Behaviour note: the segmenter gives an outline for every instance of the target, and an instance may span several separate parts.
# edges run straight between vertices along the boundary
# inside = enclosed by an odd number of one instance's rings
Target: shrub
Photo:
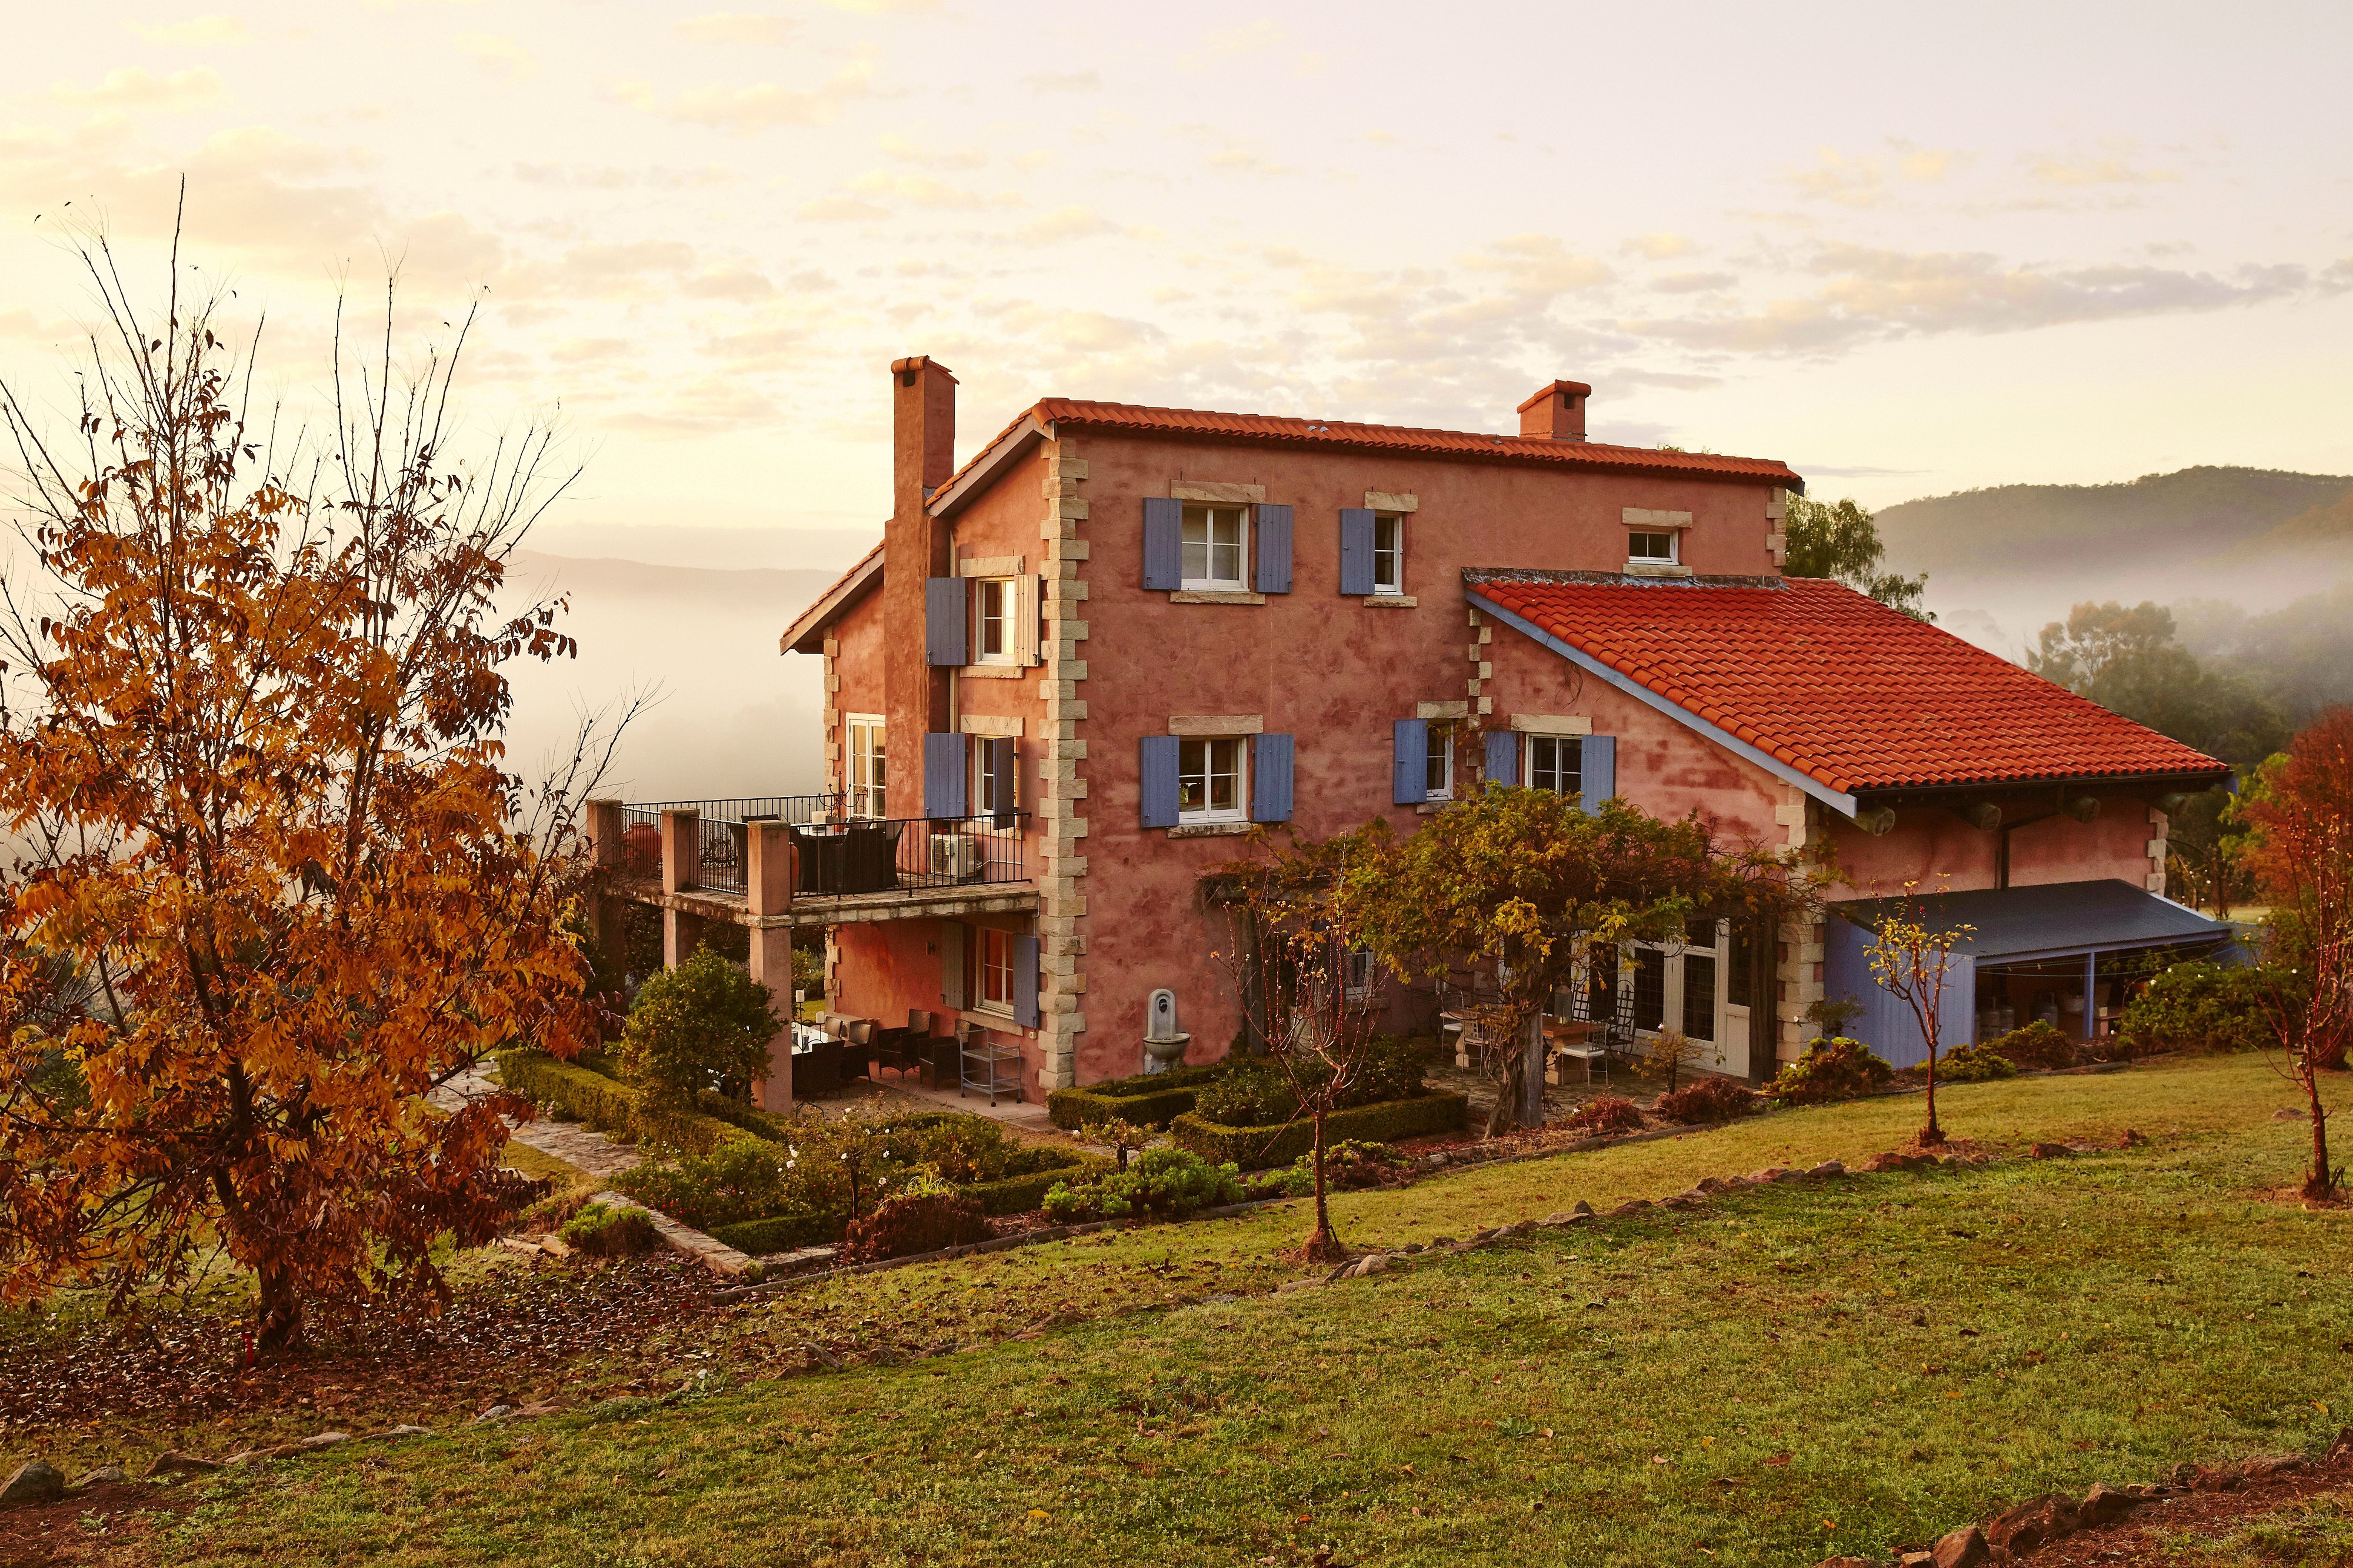
[[[1198,1111],[1176,1118],[1170,1130],[1176,1143],[1210,1160],[1250,1170],[1287,1163],[1313,1147],[1314,1124],[1303,1118],[1282,1123],[1237,1126],[1219,1123]],[[1388,1142],[1458,1130],[1463,1124],[1468,1099],[1462,1093],[1425,1093],[1410,1099],[1360,1106],[1331,1112],[1326,1119],[1326,1136],[1334,1141],[1355,1139]]]
[[[1143,1075],[1050,1092],[1047,1102],[1050,1118],[1056,1126],[1071,1131],[1107,1120],[1123,1120],[1139,1126],[1163,1130],[1175,1116],[1195,1110],[1199,1089],[1231,1071],[1236,1063],[1232,1058],[1208,1066],[1175,1068],[1159,1074]]]
[[[1561,1125],[1584,1136],[1613,1136],[1641,1131],[1644,1124],[1642,1114],[1633,1101],[1622,1096],[1606,1093],[1588,1099],[1561,1121]]]
[[[1958,1083],[1987,1081],[2014,1077],[2018,1069],[2016,1064],[1999,1050],[1992,1041],[1955,1047],[1941,1058],[1936,1066],[1937,1076],[1944,1080]]]
[[[871,1261],[912,1256],[987,1240],[994,1235],[978,1205],[941,1185],[920,1184],[887,1200],[849,1226],[841,1256],[843,1261]]]
[[[1784,1067],[1767,1091],[1784,1103],[1806,1105],[1848,1099],[1884,1088],[1893,1080],[1894,1069],[1889,1063],[1858,1041],[1845,1037],[1814,1039],[1799,1060]]]
[[[1244,1198],[1252,1201],[1311,1196],[1314,1189],[1314,1174],[1311,1168],[1295,1162],[1292,1164],[1250,1173],[1241,1178]]]
[[[649,1215],[640,1207],[592,1203],[565,1224],[558,1234],[567,1245],[589,1256],[616,1257],[638,1254],[651,1250],[659,1242],[659,1235]]]
[[[555,1120],[581,1121],[601,1131],[687,1153],[702,1153],[746,1136],[724,1121],[694,1110],[649,1111],[635,1089],[579,1062],[565,1063],[539,1051],[501,1052],[497,1058],[501,1084],[534,1100]]]
[[[1192,1113],[1205,1121],[1228,1126],[1271,1126],[1287,1121],[1301,1112],[1301,1102],[1287,1072],[1271,1059],[1251,1058],[1200,1089]],[[1411,1100],[1424,1093],[1423,1054],[1414,1040],[1397,1037],[1379,1037],[1367,1043],[1362,1063],[1341,1099],[1338,1110]],[[1311,1082],[1321,1084],[1329,1071],[1317,1062],[1311,1070]]]
[[[1757,1110],[1757,1096],[1746,1087],[1725,1078],[1706,1078],[1657,1098],[1651,1109],[1657,1114],[1681,1123],[1693,1124],[1718,1122],[1754,1113]]]
[[[2151,978],[2145,989],[2131,1001],[2116,1022],[2114,1030],[2137,1051],[2178,1049],[2242,1051],[2267,1048],[2275,1044],[2261,999],[2277,979],[2275,971],[2199,962],[2176,964]]]
[[[702,1090],[715,1089],[733,1098],[743,1098],[769,1070],[768,1043],[782,1026],[770,1008],[767,988],[714,952],[703,947],[678,966],[649,976],[637,992],[621,1040],[620,1062],[624,1076],[649,1107],[691,1110]]]
[[[804,1247],[826,1245],[839,1240],[843,1231],[840,1215],[823,1215],[802,1212],[716,1226],[709,1234],[724,1245],[754,1257],[793,1251]]]
[[[1980,1047],[1999,1055],[2017,1067],[2055,1068],[2075,1066],[2080,1058],[2078,1043],[2047,1022],[2035,1020],[1981,1043]]]
[[[1401,1184],[1409,1179],[1413,1162],[1383,1143],[1345,1138],[1326,1147],[1326,1190],[1346,1191]],[[1244,1179],[1245,1194],[1252,1199],[1312,1195],[1314,1189],[1314,1158],[1312,1149],[1286,1166],[1256,1173]]]
[[[705,1154],[685,1156],[673,1162],[644,1163],[613,1177],[615,1189],[700,1230],[787,1215],[829,1215],[836,1229],[849,1218],[847,1184],[843,1173],[826,1160],[803,1161],[794,1147],[746,1139],[729,1142]]]
[[[1110,1169],[1084,1181],[1057,1183],[1044,1196],[1046,1216],[1059,1224],[1121,1218],[1179,1219],[1203,1209],[1241,1201],[1243,1194],[1237,1168],[1231,1163],[1214,1165],[1187,1149],[1160,1147],[1137,1155],[1125,1171]]]
[[[517,1216],[517,1229],[526,1233],[543,1233],[558,1229],[579,1214],[588,1202],[588,1194],[576,1190],[554,1194],[533,1202]]]

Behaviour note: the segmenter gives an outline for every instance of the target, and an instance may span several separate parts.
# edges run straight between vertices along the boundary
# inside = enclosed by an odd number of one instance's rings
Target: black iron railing
[[[750,824],[781,821],[792,830],[797,869],[795,898],[800,900],[1029,880],[1025,840],[1029,813],[991,814],[963,819],[874,819],[846,817],[839,795],[638,804],[623,807],[623,864],[633,874],[654,878],[661,873],[659,818],[667,811],[696,811],[699,859],[691,880],[696,888],[742,896],[745,893]]]

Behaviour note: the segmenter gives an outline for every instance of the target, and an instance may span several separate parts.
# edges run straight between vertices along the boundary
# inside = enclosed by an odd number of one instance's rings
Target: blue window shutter
[[[1427,721],[1418,719],[1400,719],[1394,721],[1393,804],[1421,804],[1427,800]]]
[[[1140,776],[1141,823],[1145,828],[1176,826],[1178,814],[1178,738],[1171,735],[1146,735],[1141,739]]]
[[[1375,512],[1365,509],[1341,509],[1340,513],[1340,594],[1353,595],[1366,595],[1375,592],[1374,565]]]
[[[1294,736],[1285,733],[1256,736],[1250,744],[1255,764],[1251,805],[1251,820],[1262,823],[1291,821],[1293,810]]]
[[[1176,590],[1182,587],[1182,502],[1166,497],[1144,499],[1144,587],[1148,590]]]
[[[925,608],[927,664],[935,667],[962,667],[969,662],[966,650],[969,613],[967,604],[967,580],[960,577],[932,577],[926,579]]]
[[[1615,737],[1597,734],[1585,737],[1580,745],[1580,780],[1583,808],[1588,814],[1598,815],[1602,802],[1616,795],[1615,752]]]
[[[966,814],[966,737],[957,732],[931,732],[924,735],[923,791],[925,816],[936,820],[963,818]]]
[[[1486,779],[1490,784],[1508,786],[1519,784],[1519,737],[1516,732],[1506,731],[1490,731],[1484,737]]]
[[[1262,594],[1290,593],[1293,586],[1293,507],[1287,505],[1259,504],[1253,510],[1258,537],[1256,590]]]
[[[993,816],[993,826],[1001,828],[1013,825],[1017,807],[1017,742],[1012,738],[993,738],[987,743],[987,761],[996,806]]]
[[[1012,937],[1012,1005],[1015,1022],[1019,1026],[1032,1028],[1039,1026],[1039,992],[1040,984],[1039,939],[1034,935],[1022,934]]]

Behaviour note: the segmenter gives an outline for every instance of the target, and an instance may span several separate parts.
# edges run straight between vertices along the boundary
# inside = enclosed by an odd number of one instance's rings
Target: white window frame
[[[1524,737],[1520,779],[1525,787],[1546,789],[1563,795],[1581,795],[1583,787],[1582,737],[1575,736],[1528,734]],[[1559,789],[1559,748],[1576,747],[1577,790]],[[1552,747],[1554,784],[1538,784],[1537,755],[1539,747]]]
[[[1248,736],[1214,736],[1210,737],[1180,737],[1178,744],[1178,826],[1247,822],[1249,818],[1250,747]],[[1217,768],[1218,748],[1231,747],[1233,788],[1231,805],[1223,806],[1210,805],[1212,781],[1225,775]],[[1188,809],[1185,805],[1188,780],[1200,780],[1201,805]],[[1186,763],[1198,754],[1202,763],[1200,771],[1189,773]]]
[[[974,662],[979,665],[1004,665],[1017,662],[1018,639],[1015,621],[1018,597],[1014,581],[1008,578],[982,578],[974,580]],[[997,645],[992,648],[988,636],[993,626]],[[989,611],[992,598],[995,602],[995,615]]]
[[[1344,954],[1344,990],[1345,998],[1352,1002],[1361,1002],[1371,998],[1378,989],[1380,975],[1375,955],[1370,951],[1351,949]]]
[[[1010,771],[1016,799],[1001,807],[993,800],[994,774],[989,766],[989,752],[993,741],[980,737],[969,737],[967,742],[970,775],[968,799],[973,818],[993,816],[1000,810],[1010,812],[1018,811],[1019,786],[1018,745],[1016,742],[1016,765]]]
[[[1636,528],[1629,530],[1629,543],[1628,559],[1630,563],[1651,564],[1680,564],[1680,547],[1681,531],[1676,529]],[[1667,543],[1667,553],[1663,556],[1635,553],[1634,542],[1638,539],[1655,539],[1664,537]]]
[[[1250,506],[1187,502],[1183,507],[1180,527],[1180,583],[1186,591],[1240,592],[1248,591],[1250,572],[1249,557],[1251,512]],[[1237,536],[1231,546],[1219,542],[1217,536],[1219,521],[1229,518],[1234,521]],[[1229,549],[1232,551],[1233,575],[1224,576],[1218,574],[1219,553]],[[1202,550],[1203,575],[1191,572],[1193,551]],[[1189,537],[1198,520],[1200,523],[1204,539],[1198,547]]]
[[[996,927],[976,927],[977,939],[975,942],[974,1010],[1010,1018],[1012,1011],[1013,933]],[[998,995],[990,995],[992,981],[997,982]]]
[[[1406,522],[1405,513],[1377,512],[1374,521],[1372,554],[1374,595],[1404,595],[1403,575]],[[1389,540],[1385,548],[1383,542],[1385,532]]]
[[[851,713],[844,716],[844,813],[849,817],[874,820],[887,816],[887,782],[886,722],[883,715]]]
[[[1451,801],[1455,758],[1455,737],[1452,724],[1433,721],[1427,728],[1424,768],[1425,799],[1429,801]],[[1433,770],[1438,773],[1437,783],[1430,782]]]

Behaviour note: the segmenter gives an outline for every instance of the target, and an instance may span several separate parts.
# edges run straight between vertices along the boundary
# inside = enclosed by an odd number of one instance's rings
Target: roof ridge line
[[[1465,567],[1461,574],[1465,584],[1520,584],[1533,585],[1622,586],[1650,588],[1725,588],[1788,591],[1788,582],[1779,574],[1700,574],[1668,576],[1573,570]]]

